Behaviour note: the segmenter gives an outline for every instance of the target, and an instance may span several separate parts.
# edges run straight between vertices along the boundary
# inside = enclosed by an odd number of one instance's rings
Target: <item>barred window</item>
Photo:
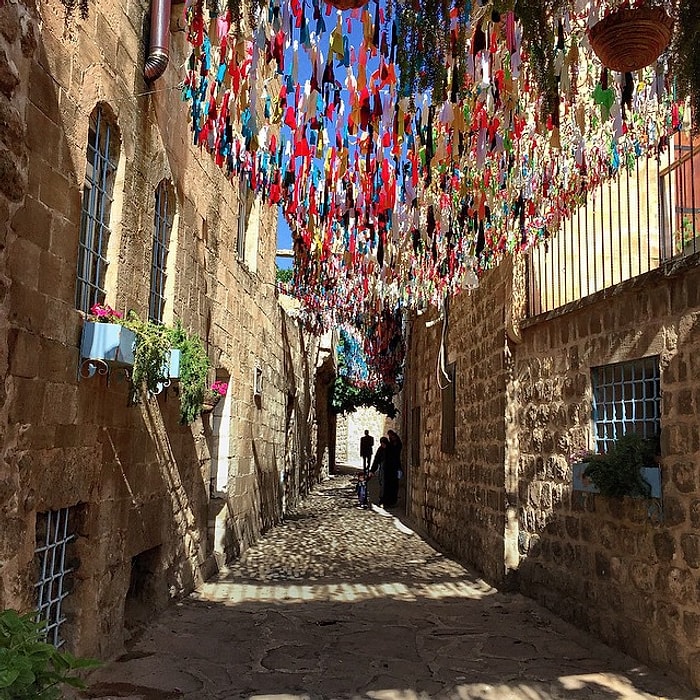
[[[66,621],[64,602],[71,592],[68,577],[74,569],[67,563],[72,559],[67,551],[76,537],[76,519],[78,515],[78,508],[64,508],[58,510],[38,513],[36,523],[36,538],[35,561],[38,573],[35,585],[37,620],[45,623],[45,632],[47,641],[57,647],[63,646],[65,640],[61,637],[61,629]]]
[[[610,444],[626,433],[635,433],[643,437],[658,439],[660,431],[660,376],[658,355],[646,358],[592,368],[593,404],[593,418],[595,426],[596,448],[597,452],[607,452]]]
[[[174,199],[171,186],[163,179],[155,190],[155,208],[153,238],[151,275],[149,303],[149,320],[162,324],[165,304],[165,296],[166,272],[168,249],[173,222],[174,206]]]
[[[108,263],[106,255],[110,232],[109,223],[115,175],[117,167],[119,144],[118,132],[110,122],[102,106],[98,105],[91,116],[89,125],[86,172],[83,193],[77,270],[76,307],[87,313],[94,303],[103,303],[105,296],[105,281]]]
[[[237,235],[237,253],[238,259],[243,263],[246,259],[246,241],[249,222],[253,204],[254,197],[247,182],[241,178],[239,186],[239,205]]]

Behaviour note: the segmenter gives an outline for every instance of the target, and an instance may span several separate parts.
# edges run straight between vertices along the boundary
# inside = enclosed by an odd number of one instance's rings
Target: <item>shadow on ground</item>
[[[86,698],[181,699],[191,700],[364,698],[517,700],[671,698],[687,700],[696,696],[663,674],[651,671],[561,621],[527,598],[499,592],[430,546],[395,518],[358,508],[350,475],[331,479],[280,526],[271,531],[227,571],[192,596],[167,610],[131,647],[128,654],[93,674]]]

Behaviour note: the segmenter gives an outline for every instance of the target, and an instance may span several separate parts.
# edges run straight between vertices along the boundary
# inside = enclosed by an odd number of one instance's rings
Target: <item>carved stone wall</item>
[[[403,418],[408,429],[409,511],[418,524],[448,551],[477,567],[490,582],[517,587],[556,613],[645,662],[682,674],[700,689],[700,607],[696,593],[700,586],[700,431],[697,418],[700,407],[700,261],[696,255],[534,319],[523,320],[524,264],[504,265],[484,275],[479,290],[451,301],[445,348],[446,364],[456,363],[455,421],[456,444],[453,454],[441,449],[441,391],[436,374],[443,326],[434,309],[412,319]],[[574,489],[570,455],[577,447],[593,445],[591,367],[648,357],[659,357],[661,396],[662,499],[612,499]]]

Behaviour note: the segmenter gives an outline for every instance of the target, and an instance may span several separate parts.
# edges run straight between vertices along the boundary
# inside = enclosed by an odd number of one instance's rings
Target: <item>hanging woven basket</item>
[[[329,4],[338,9],[343,10],[347,10],[356,9],[362,7],[367,4],[368,0],[328,0]]]
[[[673,19],[661,8],[644,6],[639,8],[621,9],[609,14],[591,28],[588,33],[590,44],[604,66],[612,70],[622,72],[633,72],[653,63],[669,44],[673,27]]]

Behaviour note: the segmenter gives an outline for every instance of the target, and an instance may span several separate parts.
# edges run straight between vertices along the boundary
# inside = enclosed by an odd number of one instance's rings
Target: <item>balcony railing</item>
[[[700,139],[691,140],[687,134],[677,134],[668,146],[653,159],[638,158],[634,169],[621,171],[619,178],[600,185],[573,216],[565,222],[556,234],[531,250],[528,259],[528,314],[532,316],[552,310],[654,269],[666,261],[687,256],[700,251]]]

